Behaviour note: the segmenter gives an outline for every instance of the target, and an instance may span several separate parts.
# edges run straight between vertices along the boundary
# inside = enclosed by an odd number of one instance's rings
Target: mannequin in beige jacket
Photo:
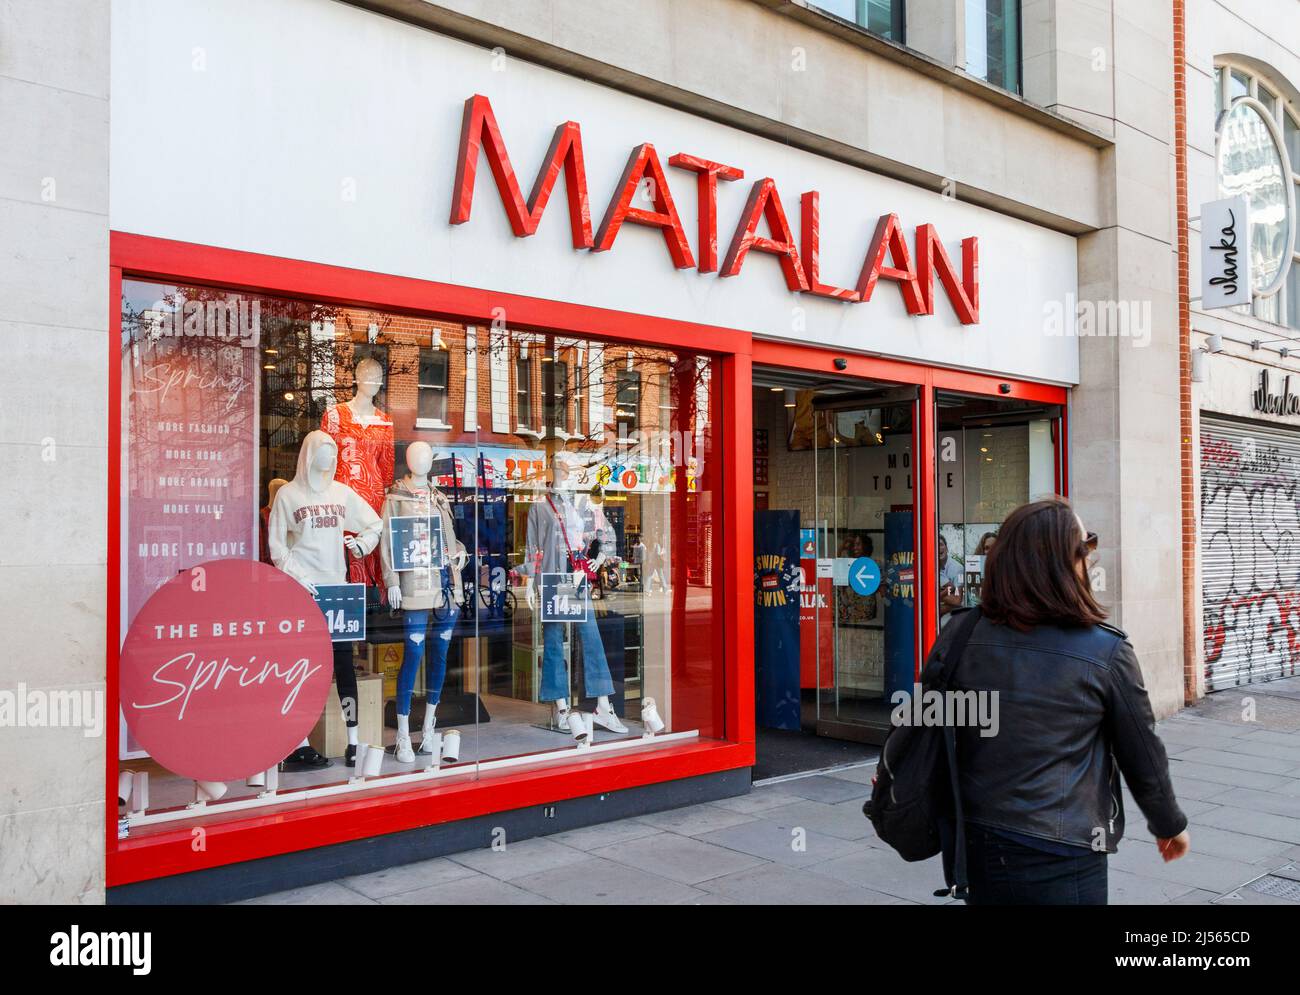
[[[405,640],[403,657],[397,683],[397,713],[398,731],[395,754],[399,763],[414,763],[415,756],[408,728],[414,680],[421,660],[425,662],[426,696],[421,753],[433,753],[435,714],[445,676],[447,654],[463,595],[460,573],[469,556],[456,536],[451,503],[429,479],[433,454],[429,444],[417,440],[406,451],[407,474],[389,488],[382,507],[384,534],[380,547],[383,578],[391,608],[402,611],[405,622]],[[436,561],[428,566],[396,572],[392,553],[392,519],[407,516],[426,518],[442,537],[435,554]]]

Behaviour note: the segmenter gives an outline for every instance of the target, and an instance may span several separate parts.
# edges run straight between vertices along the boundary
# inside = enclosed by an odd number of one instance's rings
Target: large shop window
[[[485,777],[520,764],[586,762],[689,738],[722,738],[721,574],[715,569],[719,459],[713,440],[717,390],[710,356],[642,345],[564,338],[536,329],[479,328],[429,317],[126,279],[122,293],[121,768],[149,774],[148,804],[129,816],[145,823],[183,817],[197,797],[217,811],[443,777]]]
[[[932,595],[937,601],[941,629],[955,609],[979,604],[985,558],[994,544],[1001,523],[1019,504],[1060,493],[1060,406],[941,393],[937,395],[936,450],[938,523],[936,589]]]

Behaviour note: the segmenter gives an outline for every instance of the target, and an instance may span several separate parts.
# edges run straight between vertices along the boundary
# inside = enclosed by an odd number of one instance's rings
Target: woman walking
[[[1164,748],[1154,729],[1154,719],[1135,652],[1124,633],[1104,623],[1105,613],[1092,594],[1086,562],[1098,543],[1066,501],[1053,498],[1020,506],[1004,522],[986,559],[981,608],[952,681],[955,690],[992,693],[998,718],[996,735],[983,736],[978,728],[957,729],[958,766],[966,827],[969,905],[1107,904],[1107,858],[1123,837],[1125,818],[1119,775],[1123,776],[1166,862],[1178,858],[1188,850],[1187,820],[1175,799]],[[961,609],[942,632],[926,664],[930,675],[940,666],[967,609]],[[951,846],[945,846],[945,865],[950,866]]]

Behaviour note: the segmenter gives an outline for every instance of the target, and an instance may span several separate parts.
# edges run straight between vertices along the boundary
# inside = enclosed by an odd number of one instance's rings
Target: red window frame
[[[752,501],[749,479],[752,443],[750,336],[731,329],[615,311],[115,231],[110,233],[106,672],[109,701],[118,710],[121,582],[121,286],[123,277],[215,285],[236,290],[318,300],[337,304],[438,315],[475,324],[491,324],[494,308],[506,308],[513,324],[542,331],[692,350],[705,346],[716,358],[719,384],[717,437],[721,445],[722,520],[714,530],[722,543],[720,574],[733,580],[724,593],[723,617],[715,628],[715,659],[722,661],[720,699],[725,739],[678,745],[560,766],[541,767],[413,789],[408,785],[375,789],[323,803],[289,801],[244,817],[207,816],[183,823],[136,829],[128,839],[118,840],[117,784],[119,729],[116,713],[109,723],[105,777],[106,881],[109,887],[613,790],[753,766],[755,756],[752,665],[753,655],[753,600],[743,579],[752,574]],[[196,847],[196,826],[204,828],[202,847]]]
[[[745,579],[752,575],[752,370],[754,363],[913,385],[919,387],[916,478],[918,523],[936,520],[933,403],[938,389],[1067,405],[1068,388],[991,375],[936,368],[917,362],[845,353],[825,347],[755,340],[747,333],[722,327],[653,317],[116,231],[110,233],[106,672],[109,701],[117,709],[121,582],[121,284],[124,277],[214,285],[247,292],[313,299],[337,304],[444,316],[469,323],[490,324],[495,308],[508,307],[513,324],[543,331],[685,349],[707,348],[718,364],[723,512],[721,571],[733,579],[715,635],[717,659],[722,660],[722,705],[725,738],[555,767],[542,767],[424,787],[381,787],[328,802],[287,802],[241,818],[210,817],[136,830],[129,839],[116,838],[119,728],[116,716],[109,722],[105,777],[106,881],[110,887],[597,793],[752,766],[755,761],[753,600]],[[936,532],[921,527],[918,583],[924,592],[935,584]],[[926,597],[918,621],[923,649],[927,653],[937,631],[936,605]],[[1066,417],[1063,413],[1057,465],[1068,467]],[[204,847],[195,849],[195,827],[205,829]],[[847,361],[844,370],[834,370],[835,359]]]
[[[1061,470],[1068,465],[1067,404],[1069,393],[1066,387],[988,374],[933,367],[911,361],[847,353],[822,346],[755,340],[752,349],[752,364],[893,383],[918,388],[918,416],[915,429],[915,494],[918,537],[917,592],[937,591],[937,529],[926,526],[939,520],[936,495],[937,465],[934,416],[936,392],[952,391],[1007,400],[1024,400],[1061,405],[1061,429],[1057,442],[1058,492],[1068,497],[1068,476]],[[916,668],[918,679],[922,662],[938,635],[937,601],[925,595],[917,617],[919,653]],[[836,359],[845,362],[842,369],[835,366]]]

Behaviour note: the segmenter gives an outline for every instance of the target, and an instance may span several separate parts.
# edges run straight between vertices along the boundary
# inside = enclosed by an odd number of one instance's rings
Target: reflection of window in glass
[[[557,359],[553,364],[552,406],[554,413],[553,425],[557,431],[567,433],[569,429],[568,404],[569,404],[568,387],[569,366],[567,362]]]
[[[531,365],[527,356],[518,356],[515,362],[516,423],[519,428],[531,428],[532,403],[531,378]]]
[[[1020,12],[1018,0],[965,0],[966,71],[990,83],[1015,93],[1020,93]]]
[[[573,404],[573,431],[577,434],[584,434],[586,395],[586,373],[583,353],[579,352],[574,366],[572,398]]]
[[[939,530],[944,546],[940,553],[938,593],[941,617],[960,605],[978,605],[983,581],[983,559],[993,544],[1002,521],[1019,505],[1051,495],[1057,490],[1056,422],[1058,409],[992,399],[941,395],[939,403],[937,450]]]
[[[419,423],[431,423],[441,426],[447,425],[448,390],[448,353],[443,349],[428,348],[420,350],[418,378],[417,417]]]
[[[905,23],[904,14],[905,0],[814,0],[814,5],[820,9],[862,26],[872,33],[901,44],[905,42]]]
[[[658,427],[665,432],[671,430],[673,422],[673,406],[671,386],[671,374],[663,373],[658,376],[658,402],[659,414]]]
[[[633,438],[640,428],[641,374],[636,370],[620,369],[616,377],[616,420],[619,438]]]

